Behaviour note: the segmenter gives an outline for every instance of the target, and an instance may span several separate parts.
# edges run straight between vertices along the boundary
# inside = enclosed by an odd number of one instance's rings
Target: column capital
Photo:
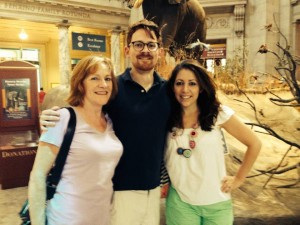
[[[123,32],[125,31],[123,30],[122,30],[120,26],[117,26],[107,32],[110,34],[114,34],[118,35]]]
[[[63,27],[68,29],[71,25],[68,21],[69,20],[62,20],[62,22],[56,24],[56,25],[58,28],[62,28]]]

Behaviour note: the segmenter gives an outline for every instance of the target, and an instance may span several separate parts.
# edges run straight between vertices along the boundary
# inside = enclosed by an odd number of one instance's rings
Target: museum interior
[[[47,104],[42,103],[39,98],[41,87],[47,95],[65,92],[69,84],[71,71],[80,59],[91,54],[110,58],[113,62],[115,74],[120,74],[131,65],[124,52],[128,27],[134,22],[144,18],[142,7],[129,9],[127,0],[0,0],[0,81],[1,89],[0,96],[2,109],[0,116],[0,225],[13,225],[21,223],[18,213],[27,196],[27,187],[30,173],[34,161],[41,132],[39,121],[39,115],[42,110],[52,107],[56,103],[53,99],[47,100]],[[205,46],[201,59],[204,60],[206,69],[216,77],[221,68],[231,67],[233,62],[240,63],[242,68],[250,74],[260,74],[275,73],[273,56],[257,54],[262,44],[278,54],[278,42],[283,46],[288,45],[291,54],[300,57],[300,0],[272,0],[198,0],[205,12],[206,32],[206,39],[202,42],[194,42]],[[297,216],[293,215],[293,222],[289,223],[283,222],[277,225],[293,225],[300,221],[300,209],[296,209]],[[160,69],[162,76],[167,79],[170,71]],[[300,70],[298,65],[295,77],[300,81]],[[255,223],[234,223],[239,224],[276,224],[274,223]],[[162,216],[161,225],[166,225]],[[174,59],[169,62],[177,63]],[[169,2],[181,2],[175,0]]]

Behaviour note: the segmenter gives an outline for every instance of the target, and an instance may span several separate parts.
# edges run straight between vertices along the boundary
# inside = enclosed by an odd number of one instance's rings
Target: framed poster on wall
[[[15,79],[2,79],[2,87],[1,87],[3,95],[2,108],[6,110],[3,110],[3,120],[10,120],[29,119],[31,118],[31,114],[30,107],[31,109],[30,92],[30,80],[31,79],[27,78]]]
[[[0,83],[1,91],[0,95],[1,99],[0,128],[0,131],[6,129],[15,130],[14,127],[19,127],[19,128],[31,126],[36,126],[38,123],[37,80],[37,70],[35,66],[29,63],[22,61],[7,61],[0,64]]]

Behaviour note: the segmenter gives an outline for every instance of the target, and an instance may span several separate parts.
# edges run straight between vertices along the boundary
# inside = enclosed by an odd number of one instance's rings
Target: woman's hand
[[[227,176],[223,178],[221,187],[221,191],[226,193],[230,193],[231,191],[236,189],[240,187],[243,184],[244,180],[240,179],[236,178],[238,177],[232,176]]]

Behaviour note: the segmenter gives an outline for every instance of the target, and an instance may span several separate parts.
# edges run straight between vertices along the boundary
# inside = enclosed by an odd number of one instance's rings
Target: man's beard
[[[134,62],[134,66],[138,69],[143,71],[147,71],[152,70],[155,66],[156,63],[153,61],[154,57],[149,53],[141,52],[140,54],[136,56],[137,60],[135,64]]]

